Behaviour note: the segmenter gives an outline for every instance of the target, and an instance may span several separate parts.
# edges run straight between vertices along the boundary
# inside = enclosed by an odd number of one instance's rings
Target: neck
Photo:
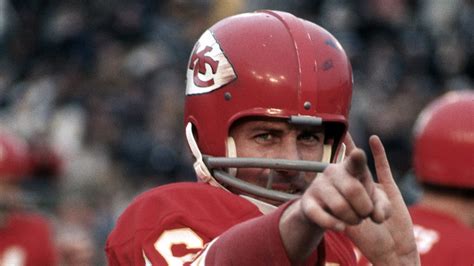
[[[437,192],[425,191],[419,205],[421,205],[429,208],[446,214],[458,219],[461,222],[474,229],[474,215],[473,211],[474,207],[474,201],[471,199],[438,193]]]

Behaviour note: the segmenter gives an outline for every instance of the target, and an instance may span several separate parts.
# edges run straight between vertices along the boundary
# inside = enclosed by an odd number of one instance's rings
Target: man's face
[[[278,159],[320,161],[323,157],[324,139],[324,128],[321,126],[305,126],[289,124],[285,119],[247,119],[249,120],[239,121],[230,129],[230,135],[235,141],[237,153],[237,157],[252,157]],[[244,169],[240,168],[237,173],[238,178],[247,182],[271,189],[294,194],[302,194],[314,178],[317,173],[306,173],[293,170],[288,170],[248,168]]]

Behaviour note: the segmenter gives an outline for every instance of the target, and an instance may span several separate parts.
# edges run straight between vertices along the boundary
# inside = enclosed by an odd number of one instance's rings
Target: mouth
[[[265,171],[256,176],[242,174],[241,176],[236,175],[237,178],[241,180],[250,184],[254,185],[270,190],[287,194],[296,195],[302,195],[314,180],[315,176],[311,176],[304,173],[305,172],[300,172],[292,174],[281,173],[272,169],[269,171]],[[245,191],[244,187],[241,189]]]
[[[290,194],[294,194],[299,195],[303,194],[306,189],[309,185],[306,181],[303,175],[299,175],[291,177],[284,177],[279,175],[274,172],[273,171],[267,179],[266,188],[269,189]]]
[[[271,189],[274,190],[291,194],[295,194],[299,195],[303,194],[304,190],[303,188],[295,184],[286,182],[281,182],[283,183],[275,183],[271,185]]]

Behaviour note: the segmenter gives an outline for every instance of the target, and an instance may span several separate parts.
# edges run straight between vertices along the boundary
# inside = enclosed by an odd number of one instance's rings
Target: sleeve
[[[279,227],[279,220],[286,207],[291,203],[287,203],[268,215],[263,216],[246,221],[233,227],[223,234],[217,239],[209,244],[201,256],[198,260],[205,261],[205,265],[267,265],[271,264],[286,265],[292,265],[289,259],[280,236]],[[317,261],[324,261],[324,258],[317,258],[317,256],[310,257],[311,265],[317,265]]]

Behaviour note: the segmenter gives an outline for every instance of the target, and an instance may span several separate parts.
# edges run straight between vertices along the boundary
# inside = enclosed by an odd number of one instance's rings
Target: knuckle
[[[365,218],[369,216],[370,216],[373,211],[373,207],[372,209],[371,205],[366,205],[364,206],[358,210],[359,217]]]
[[[338,201],[333,203],[332,203],[331,207],[330,205],[331,210],[334,214],[338,216],[342,216],[350,210],[348,204],[343,201]]]
[[[357,225],[361,223],[362,221],[363,220],[356,215],[357,214],[352,213],[351,214],[347,216],[345,220],[346,222],[347,223],[353,225]]]
[[[337,170],[338,166],[334,164],[329,164],[323,172],[323,174],[328,175],[326,176],[331,176],[336,174],[337,172]]]
[[[338,222],[336,219],[322,219],[317,222],[318,225],[324,228],[329,229],[335,228]]]
[[[341,191],[344,195],[346,197],[349,199],[357,198],[361,196],[363,194],[361,193],[366,193],[361,185],[356,182],[350,182],[346,183],[342,188],[341,186]]]

